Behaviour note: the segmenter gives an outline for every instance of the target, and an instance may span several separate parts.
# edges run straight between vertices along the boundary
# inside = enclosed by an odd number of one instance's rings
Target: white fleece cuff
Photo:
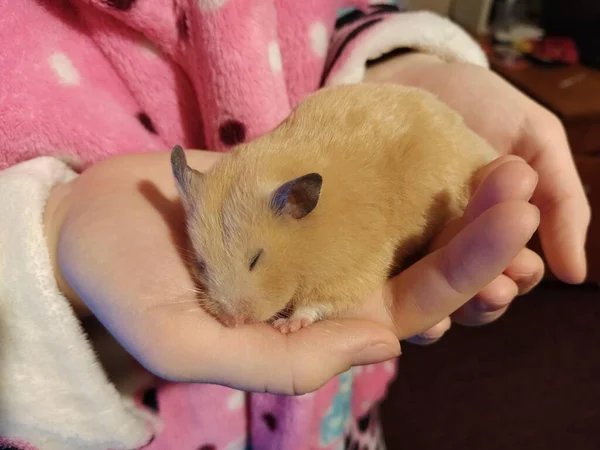
[[[355,46],[348,50],[349,54],[335,63],[324,85],[330,85],[358,83],[363,79],[366,71],[366,62],[380,57],[396,49],[403,48],[409,48],[419,52],[432,54],[447,62],[460,62],[469,63],[488,68],[489,64],[484,52],[478,43],[463,29],[448,19],[428,11],[416,11],[389,15],[380,23],[365,31]]]
[[[0,173],[0,436],[5,439],[24,442],[43,450],[84,450],[135,449],[147,443],[152,437],[151,419],[146,413],[135,408],[132,401],[124,399],[108,380],[68,302],[58,290],[53,273],[43,228],[43,212],[50,189],[54,185],[72,180],[77,175],[59,159],[40,157],[12,167]]]

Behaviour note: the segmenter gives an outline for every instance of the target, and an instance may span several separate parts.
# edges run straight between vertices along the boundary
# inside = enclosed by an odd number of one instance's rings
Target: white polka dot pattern
[[[322,22],[314,22],[311,26],[309,31],[311,46],[315,54],[320,57],[325,57],[327,53],[328,47],[328,34],[327,30],[325,26]]]
[[[72,85],[78,85],[80,82],[80,74],[67,55],[61,52],[52,53],[48,59],[50,66],[57,76],[61,84]]]
[[[247,439],[245,435],[228,444],[225,448],[225,450],[244,450],[246,447],[246,443]]]
[[[268,54],[269,62],[271,69],[274,73],[278,73],[282,71],[282,61],[279,44],[275,41],[269,42],[268,50]]]
[[[140,43],[141,49],[144,55],[149,59],[153,59],[157,58],[160,54],[160,50],[149,40],[145,38],[143,38]]]
[[[202,11],[206,11],[207,12],[215,10],[221,7],[225,4],[227,0],[196,0],[198,8]]]
[[[244,393],[240,391],[235,392],[229,396],[227,404],[229,410],[237,410],[241,409],[244,405]]]

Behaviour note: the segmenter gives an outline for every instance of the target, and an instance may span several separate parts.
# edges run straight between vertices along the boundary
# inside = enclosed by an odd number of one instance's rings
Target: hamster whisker
[[[166,303],[166,305],[184,304],[187,303],[199,303],[198,299],[192,299],[194,300],[189,300],[170,302]]]
[[[201,311],[203,312],[204,311],[200,308],[195,308],[191,309],[188,310],[182,312],[185,313],[183,314],[189,313]]]
[[[203,315],[199,317],[198,325],[202,325],[206,322],[210,320],[211,320],[211,316],[207,315]]]
[[[195,259],[197,255],[195,253],[192,249],[187,248],[177,245],[176,244],[176,248],[181,251],[181,252],[187,256],[188,256],[193,260]]]
[[[206,292],[204,289],[195,287],[196,288],[189,288],[187,287],[183,289],[187,290],[185,291],[191,292],[195,294],[205,294]]]

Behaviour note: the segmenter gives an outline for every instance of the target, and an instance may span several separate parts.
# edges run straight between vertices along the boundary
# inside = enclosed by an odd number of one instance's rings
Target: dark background
[[[549,34],[570,36],[574,39],[580,52],[581,62],[600,69],[600,0],[541,0],[541,24],[547,30]]]
[[[506,315],[493,324],[478,328],[454,326],[440,342],[428,347],[404,344],[399,366],[399,374],[382,408],[382,414],[387,444],[390,450],[472,450],[541,449],[600,450],[600,291],[596,286],[568,287],[556,284],[546,284],[514,302]]]
[[[399,373],[382,408],[382,416],[388,448],[394,450],[600,450],[600,288],[594,284],[578,287],[546,282],[528,295],[517,299],[503,318],[493,324],[478,328],[453,327],[441,341],[429,347],[420,347],[405,343],[399,365]],[[516,14],[542,26],[550,36],[571,36],[575,41],[583,64],[600,69],[600,0],[519,0]],[[598,92],[594,88],[592,72],[586,72],[589,88],[584,88],[583,103],[589,104],[587,122],[573,126],[588,128],[574,131],[587,134],[587,146],[572,145],[580,171],[586,175],[584,182],[590,189],[588,195],[594,212],[597,208],[598,153],[581,153],[592,149],[591,140],[598,129],[596,116]],[[543,85],[548,89],[538,89],[538,101],[562,95],[573,97],[573,91],[552,90],[552,69],[535,68],[530,70],[529,83]],[[598,270],[598,251],[588,247],[590,271]],[[598,227],[594,224],[587,239],[597,241]],[[498,10],[497,5],[492,11],[491,22]]]
[[[514,11],[517,16],[526,18],[539,25],[545,30],[547,35],[554,36],[567,36],[573,38],[580,54],[581,63],[600,69],[600,0],[517,0]],[[505,0],[495,0],[492,7],[490,19],[492,23]]]

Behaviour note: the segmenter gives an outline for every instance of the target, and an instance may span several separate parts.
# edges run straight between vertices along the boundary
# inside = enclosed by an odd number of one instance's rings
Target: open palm
[[[296,394],[315,390],[332,377],[354,365],[380,362],[396,357],[400,353],[399,340],[424,331],[457,309],[498,275],[523,247],[538,226],[538,210],[528,203],[528,195],[517,194],[505,201],[488,201],[489,195],[506,174],[498,167],[486,176],[474,198],[471,216],[454,237],[433,253],[390,281],[364,303],[369,307],[352,318],[319,322],[287,337],[265,323],[228,329],[206,314],[198,303],[186,262],[183,214],[170,170],[169,153],[141,154],[110,158],[86,171],[71,183],[55,188],[49,201],[47,222],[51,254],[55,256],[60,287],[75,302],[82,300],[123,346],[150,371],[168,380],[212,382],[250,391]],[[206,152],[188,152],[189,164],[200,170],[207,168],[220,156]],[[519,163],[525,171],[530,170],[524,163]]]

